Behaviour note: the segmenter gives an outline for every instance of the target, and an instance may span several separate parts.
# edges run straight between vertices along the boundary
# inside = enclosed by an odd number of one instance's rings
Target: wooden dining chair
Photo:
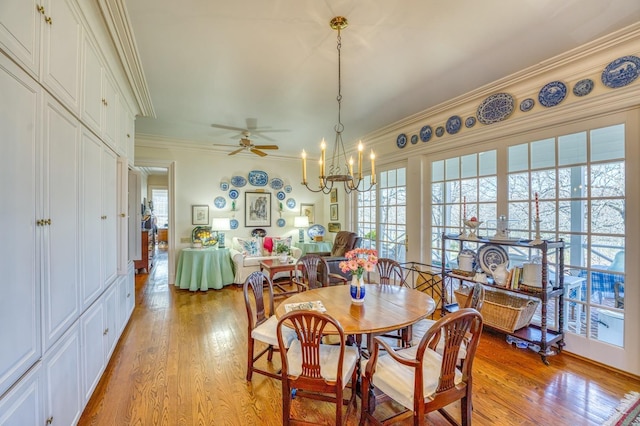
[[[482,317],[478,311],[472,308],[463,308],[438,320],[423,337],[419,346],[396,351],[380,338],[375,336],[372,354],[366,365],[362,379],[362,401],[360,422],[361,426],[369,419],[370,424],[383,425],[413,417],[413,425],[425,425],[425,414],[437,410],[452,424],[458,424],[453,417],[443,408],[460,399],[462,426],[471,425],[472,403],[472,367],[483,326]],[[382,420],[374,416],[377,400],[382,400],[381,396],[393,400],[405,407],[404,411]],[[460,369],[456,367],[461,346],[467,337],[466,354]],[[442,354],[434,350],[441,339],[445,340]],[[387,352],[384,356],[380,356],[380,348],[384,348]]]
[[[250,274],[246,279],[243,286],[243,291],[248,322],[248,347],[246,380],[251,381],[254,372],[278,379],[281,377],[279,373],[256,367],[255,363],[267,354],[267,362],[271,363],[274,351],[278,351],[282,347],[287,348],[296,335],[293,330],[283,331],[282,344],[279,343],[276,331],[277,327],[277,319],[275,315],[274,302],[273,284],[270,278],[261,272],[257,271]],[[257,341],[267,346],[255,355]],[[265,282],[267,291],[266,301],[264,296]]]
[[[280,345],[285,345],[287,333],[293,326],[297,339],[293,340],[288,350],[281,352],[282,367],[283,425],[287,425],[298,420],[291,417],[292,398],[301,397],[336,403],[335,424],[341,426],[352,408],[356,409],[356,366],[359,355],[357,349],[346,345],[344,332],[339,322],[328,314],[310,310],[299,310],[290,312],[281,317],[277,326],[277,334]],[[334,345],[321,344],[327,327],[338,331],[338,344]],[[344,391],[349,382],[351,385],[350,398],[344,398]],[[343,405],[348,407],[343,416]]]
[[[297,286],[299,291],[304,291],[321,287],[326,287],[330,285],[330,276],[333,276],[334,281],[346,284],[347,280],[343,277],[339,275],[331,274],[327,263],[324,257],[316,254],[308,254],[299,258],[295,266],[293,282]]]
[[[376,269],[379,276],[379,280],[380,284],[387,285],[405,285],[405,281],[401,265],[393,259],[387,258],[378,258],[378,261],[376,265]],[[369,275],[368,276],[368,281],[372,282]]]

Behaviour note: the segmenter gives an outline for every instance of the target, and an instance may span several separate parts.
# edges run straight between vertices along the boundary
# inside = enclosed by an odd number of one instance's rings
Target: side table
[[[175,285],[180,288],[195,291],[199,290],[206,291],[211,288],[216,289],[221,289],[226,285],[232,284],[234,279],[233,269],[229,253],[229,249],[211,248],[186,248],[181,251],[177,268],[176,275]]]
[[[260,270],[267,275],[273,282],[273,277],[280,272],[289,272],[289,282],[291,285],[293,277],[291,273],[295,270],[296,264],[295,260],[282,263],[276,259],[268,259],[260,262]],[[283,287],[280,283],[274,283],[274,288],[280,290],[280,292],[273,295],[281,296],[285,296],[299,292],[296,290],[288,290]]]

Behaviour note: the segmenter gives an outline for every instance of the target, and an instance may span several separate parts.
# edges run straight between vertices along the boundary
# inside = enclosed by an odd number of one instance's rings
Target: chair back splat
[[[322,287],[329,286],[328,269],[329,269],[326,262],[323,257],[315,254],[307,254],[298,259],[295,269],[295,276],[293,281],[298,287],[299,292]]]
[[[401,285],[405,284],[401,265],[396,261],[392,259],[388,258],[378,258],[378,261],[376,265],[377,271],[379,275],[380,280],[380,284],[384,284]]]

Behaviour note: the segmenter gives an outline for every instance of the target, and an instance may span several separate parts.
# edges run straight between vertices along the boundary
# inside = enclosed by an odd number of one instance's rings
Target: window
[[[157,223],[158,227],[168,227],[168,190],[165,188],[151,188],[151,198],[153,202],[153,206],[154,210],[153,212],[157,219]]]

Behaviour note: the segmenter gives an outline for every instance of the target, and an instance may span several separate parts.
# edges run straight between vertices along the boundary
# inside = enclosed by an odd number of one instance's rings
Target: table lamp
[[[230,218],[214,218],[212,222],[212,230],[217,231],[218,237],[218,248],[225,248],[225,237],[224,232],[220,231],[226,231],[231,230],[230,222]]]
[[[309,220],[307,216],[296,216],[298,217],[294,217],[294,227],[299,228],[299,241],[300,243],[304,243],[304,228],[308,227],[309,225]]]

